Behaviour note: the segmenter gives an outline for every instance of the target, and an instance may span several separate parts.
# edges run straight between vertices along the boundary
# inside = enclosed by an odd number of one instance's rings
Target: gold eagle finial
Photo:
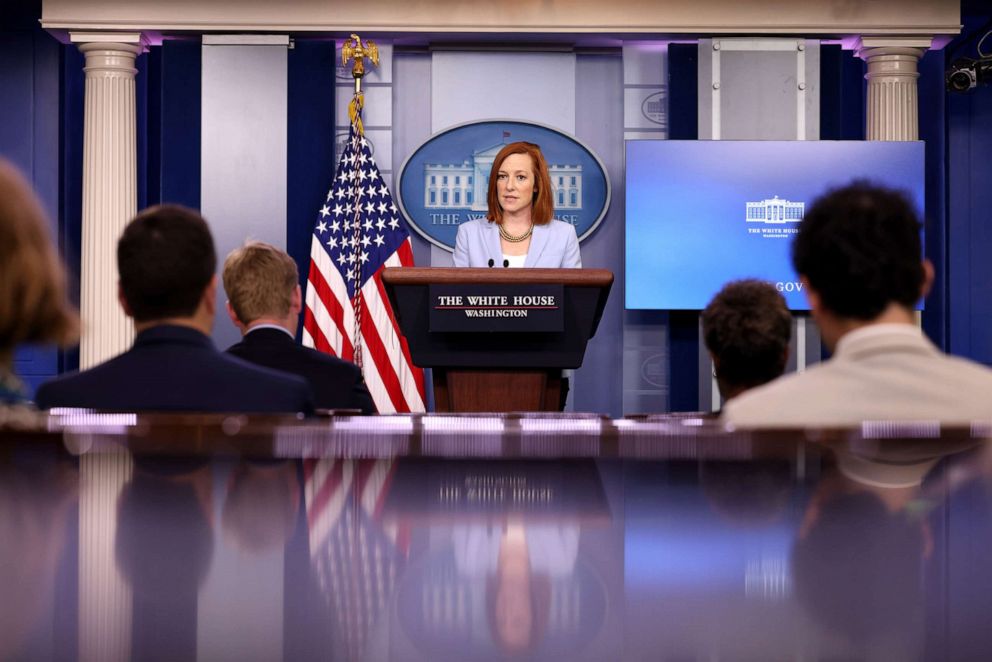
[[[346,66],[350,60],[354,60],[352,68],[352,74],[356,81],[356,87],[360,92],[360,80],[365,74],[365,59],[370,59],[374,67],[379,65],[379,56],[377,44],[370,40],[365,40],[364,44],[358,34],[351,34],[350,39],[345,40],[342,49],[342,64]]]
[[[361,82],[365,72],[365,60],[369,59],[374,67],[379,65],[379,54],[377,45],[371,40],[362,41],[358,34],[351,34],[349,39],[345,40],[342,46],[342,65],[347,66],[349,60],[353,60],[352,73],[355,84],[355,90],[353,98],[349,105],[349,115],[359,134],[363,134],[363,128],[360,117],[360,112],[363,105],[363,94],[361,88]]]

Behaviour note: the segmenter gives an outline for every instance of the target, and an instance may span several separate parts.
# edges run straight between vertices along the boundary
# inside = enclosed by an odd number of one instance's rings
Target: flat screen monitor
[[[701,310],[727,281],[744,278],[769,280],[781,290],[792,310],[809,310],[790,260],[790,244],[806,209],[825,191],[861,179],[907,192],[921,216],[924,208],[924,144],[920,142],[840,141],[697,141],[635,140],[626,142],[625,306],[629,309],[672,310]]]

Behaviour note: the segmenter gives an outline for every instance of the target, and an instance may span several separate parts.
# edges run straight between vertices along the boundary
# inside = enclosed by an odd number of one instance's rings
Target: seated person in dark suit
[[[724,400],[729,400],[752,388],[770,382],[783,374],[788,358],[792,318],[784,299],[771,283],[753,279],[746,279],[727,283],[709,303],[702,313],[702,322],[705,344],[712,358],[719,391]]]
[[[314,394],[315,407],[323,409],[358,409],[365,413],[375,413],[376,409],[359,368],[352,363],[298,344],[295,338],[302,302],[297,266],[288,254],[268,244],[257,242],[250,242],[229,254],[224,264],[223,283],[228,296],[227,309],[232,322],[242,331],[243,340],[228,349],[229,353],[256,364],[302,376],[308,381]]]
[[[215,313],[216,286],[216,255],[212,237],[204,219],[195,211],[175,205],[161,205],[144,210],[126,227],[117,247],[120,302],[126,314],[134,319],[137,335],[133,346],[126,352],[92,369],[60,377],[41,386],[36,396],[40,408],[75,407],[124,411],[251,412],[312,412],[310,388],[300,377],[261,368],[217,351],[209,337]]]

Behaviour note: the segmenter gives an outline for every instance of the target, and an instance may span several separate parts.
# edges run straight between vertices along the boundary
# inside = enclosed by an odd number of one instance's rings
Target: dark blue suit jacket
[[[71,407],[124,411],[251,412],[265,413],[286,412],[312,412],[313,406],[309,386],[302,378],[256,366],[217,351],[210,338],[192,328],[161,324],[138,334],[131,349],[116,357],[89,370],[62,376],[41,386],[36,395],[38,408]]]
[[[272,328],[259,328],[251,331],[238,343],[227,349],[229,353],[258,365],[299,375],[307,380],[313,390],[315,407],[325,409],[358,409],[367,414],[376,413],[375,405],[365,383],[360,369],[352,363],[298,344],[288,333]]]

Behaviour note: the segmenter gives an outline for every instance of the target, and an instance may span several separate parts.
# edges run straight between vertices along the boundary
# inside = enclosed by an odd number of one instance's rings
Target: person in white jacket
[[[800,278],[824,342],[834,355],[828,360],[801,373],[789,375],[728,401],[721,418],[736,427],[852,426],[867,420],[922,420],[961,424],[992,417],[992,370],[977,363],[944,354],[927,339],[916,323],[914,307],[928,292],[933,280],[933,265],[921,255],[921,224],[910,200],[902,193],[860,181],[827,193],[813,204],[802,221],[792,247],[792,263]]]

